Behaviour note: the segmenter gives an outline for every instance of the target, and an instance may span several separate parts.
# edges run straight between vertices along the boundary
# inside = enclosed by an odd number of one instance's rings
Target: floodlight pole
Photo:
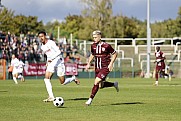
[[[150,78],[150,61],[151,47],[151,35],[150,20],[150,0],[147,0],[147,67],[146,78]]]
[[[0,1],[0,8],[3,8],[4,6],[3,4],[2,6],[1,0]]]
[[[0,14],[2,10],[2,9],[4,6],[3,4],[2,6],[1,0],[0,1]]]

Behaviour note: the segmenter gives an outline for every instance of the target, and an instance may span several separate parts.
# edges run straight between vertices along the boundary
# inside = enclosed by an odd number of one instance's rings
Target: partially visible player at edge
[[[25,81],[23,74],[23,70],[25,65],[22,60],[19,60],[18,73],[18,78],[20,78],[22,82],[26,82]]]
[[[47,66],[45,74],[45,76],[44,80],[49,97],[48,98],[43,100],[45,102],[50,102],[54,100],[54,96],[52,88],[52,85],[50,81],[52,76],[56,69],[57,72],[57,75],[59,78],[60,83],[63,85],[65,85],[74,81],[77,84],[81,83],[80,82],[74,75],[70,78],[66,78],[65,80],[65,71],[64,58],[63,58],[59,49],[59,48],[54,41],[47,38],[46,36],[46,32],[42,31],[38,33],[38,36],[42,44],[41,46],[41,50],[46,54],[47,58]]]
[[[94,59],[95,61],[95,78],[94,85],[91,92],[90,96],[88,100],[85,104],[89,106],[92,102],[95,96],[99,89],[100,88],[111,87],[115,87],[118,93],[119,89],[118,86],[118,82],[114,82],[114,83],[106,81],[106,78],[110,71],[112,71],[114,62],[117,57],[117,52],[113,49],[111,45],[105,42],[102,42],[101,39],[101,31],[97,30],[92,33],[92,34],[94,42],[91,46],[91,54],[88,60],[87,66],[86,67],[86,71],[89,67],[90,68],[91,61]]]
[[[165,62],[164,62],[166,58],[163,52],[161,51],[159,46],[157,46],[156,49],[155,55],[156,59],[154,63],[156,63],[155,74],[155,78],[156,80],[154,85],[157,86],[158,86],[158,80],[159,74],[162,74],[163,76],[167,76],[169,75],[165,74]]]

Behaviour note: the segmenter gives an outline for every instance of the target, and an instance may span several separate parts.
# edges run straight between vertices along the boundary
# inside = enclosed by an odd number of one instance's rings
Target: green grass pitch
[[[39,79],[35,80],[27,79],[26,82],[21,82],[17,85],[11,80],[5,80],[7,81],[0,80],[0,120],[3,121],[69,121],[181,121],[181,80],[173,78],[170,82],[165,79],[160,79],[158,87],[153,86],[154,79],[126,78],[117,79],[113,78],[110,78],[109,81],[118,81],[119,83],[120,92],[117,93],[115,89],[111,88],[100,89],[95,97],[91,106],[85,106],[85,103],[89,96],[93,85],[94,79],[80,79],[81,83],[79,86],[74,83],[64,86],[60,85],[58,79],[53,79],[52,83],[54,94],[56,97],[60,96],[64,98],[64,106],[60,108],[56,108],[52,103],[44,103],[42,100],[47,97],[47,93],[45,88],[44,81]]]

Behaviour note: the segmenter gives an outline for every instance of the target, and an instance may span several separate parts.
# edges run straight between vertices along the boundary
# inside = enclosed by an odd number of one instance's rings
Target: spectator
[[[67,63],[73,63],[73,61],[70,56],[66,56],[64,60],[66,64]]]
[[[9,63],[11,60],[12,53],[16,53],[18,55],[17,58],[22,60],[24,63],[27,62],[31,63],[32,62],[46,61],[46,55],[42,53],[41,53],[40,49],[41,43],[38,37],[32,32],[28,32],[26,35],[21,32],[19,37],[18,37],[8,31],[6,35],[6,33],[2,31],[0,31],[0,56],[2,59],[2,53],[6,53],[3,58],[6,58]],[[78,48],[74,42],[74,44],[71,50],[70,44],[66,44],[66,38],[64,37],[61,42],[63,43],[58,43],[63,57],[69,56],[68,58],[72,60],[70,61],[75,61],[76,59],[75,55],[76,55]],[[4,52],[1,51],[5,50],[4,51]],[[50,37],[52,37],[51,35]],[[55,42],[55,39],[54,40]],[[73,55],[75,56],[72,56]]]
[[[71,56],[72,51],[70,45],[71,44],[67,44],[66,49],[66,57],[69,56]]]
[[[78,52],[78,48],[75,42],[73,44],[72,50],[72,54],[73,56],[77,54]]]
[[[9,46],[11,42],[12,37],[11,39],[11,34],[8,30],[7,38]]]

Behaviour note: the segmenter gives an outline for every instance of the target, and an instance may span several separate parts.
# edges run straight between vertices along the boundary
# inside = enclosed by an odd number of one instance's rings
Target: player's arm
[[[157,63],[164,61],[166,58],[164,54],[163,53],[162,57],[161,57],[157,59],[156,59],[154,63],[158,62]]]
[[[155,60],[154,63],[158,63],[161,62],[161,59],[159,58]]]
[[[162,54],[162,57],[161,59],[163,62],[166,58],[164,54]]]
[[[118,54],[117,54],[116,50],[112,55],[111,61],[108,66],[110,72],[111,71],[113,70],[113,63],[114,63],[116,59]]]
[[[94,55],[91,54],[89,58],[87,64],[86,69],[87,71],[90,67],[91,62],[94,58]]]

